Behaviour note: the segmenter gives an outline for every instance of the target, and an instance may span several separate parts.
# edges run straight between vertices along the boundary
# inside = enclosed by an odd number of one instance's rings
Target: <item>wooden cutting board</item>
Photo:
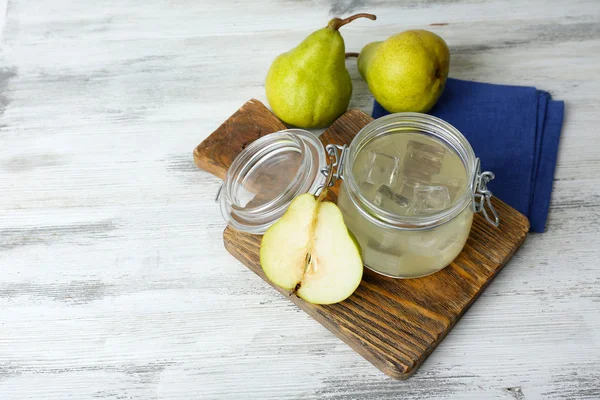
[[[440,272],[423,278],[403,280],[384,277],[366,269],[360,286],[350,298],[338,304],[323,306],[310,304],[280,288],[275,288],[383,372],[396,379],[406,379],[418,368],[522,244],[529,230],[529,223],[526,217],[494,197],[493,203],[500,216],[500,225],[497,229],[487,223],[480,214],[475,216],[469,238],[463,250],[451,264]],[[258,100],[250,100],[193,151],[197,166],[221,178],[225,177],[227,169],[237,154],[250,143],[260,137],[286,127]],[[268,282],[260,267],[259,252],[261,236],[243,233],[227,227],[224,232],[224,242],[227,250],[255,273]],[[360,111],[351,109],[338,119],[320,138],[323,143],[349,144],[354,135],[373,119]],[[331,190],[330,199],[335,201],[338,185]]]

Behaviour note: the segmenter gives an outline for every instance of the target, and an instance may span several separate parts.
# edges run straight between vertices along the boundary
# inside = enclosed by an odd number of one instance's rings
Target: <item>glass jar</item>
[[[231,228],[250,233],[262,234],[282,216],[293,199],[303,193],[319,194],[323,187],[333,185],[338,178],[343,180],[338,199],[338,203],[348,227],[361,245],[364,265],[369,269],[388,276],[400,278],[412,278],[427,275],[445,267],[460,253],[468,237],[474,212],[482,211],[489,222],[497,226],[498,218],[490,202],[491,193],[485,186],[494,175],[488,172],[480,173],[479,162],[466,138],[451,125],[437,118],[425,114],[411,113],[399,113],[380,118],[365,126],[354,138],[350,146],[330,144],[325,148],[317,137],[310,132],[299,129],[288,129],[263,136],[250,144],[235,158],[217,195],[223,217]],[[369,143],[378,138],[400,132],[408,132],[416,137],[423,135],[440,141],[459,156],[468,182],[456,195],[452,204],[442,211],[422,216],[396,214],[382,209],[365,197],[361,191],[353,170],[354,165]],[[485,204],[492,212],[493,219],[486,211]]]
[[[460,253],[469,235],[474,212],[484,211],[487,219],[497,227],[498,219],[489,201],[491,195],[485,186],[494,175],[488,172],[481,174],[479,170],[479,162],[466,138],[456,129],[445,121],[429,115],[416,113],[398,113],[379,118],[366,126],[356,135],[348,148],[341,148],[343,161],[342,172],[343,181],[338,198],[338,203],[348,228],[356,237],[361,246],[364,266],[383,275],[399,278],[416,278],[436,272],[448,265]],[[460,187],[449,206],[439,211],[417,215],[393,213],[383,209],[365,196],[356,176],[357,168],[356,162],[371,143],[381,138],[399,134],[417,139],[421,137],[440,142],[461,160],[466,176],[466,183]],[[485,200],[493,213],[493,219],[488,215],[484,207]],[[426,154],[419,156],[432,162],[434,156]]]
[[[308,131],[297,129],[288,129],[263,136],[250,144],[235,158],[217,195],[222,215],[229,226],[241,231],[257,234],[262,234],[283,215],[291,201],[299,195],[307,192],[315,194],[323,187],[325,177],[322,172],[327,166],[325,150],[319,139]]]

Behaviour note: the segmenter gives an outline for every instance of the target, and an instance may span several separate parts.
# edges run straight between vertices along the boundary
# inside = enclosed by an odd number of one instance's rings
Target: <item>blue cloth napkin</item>
[[[550,94],[532,87],[510,86],[466,81],[455,79],[448,79],[443,93],[436,105],[429,113],[442,119],[453,125],[468,139],[481,163],[482,171],[488,170],[494,172],[497,177],[487,185],[493,194],[519,211],[529,218],[532,232],[544,232],[548,213],[553,180],[564,113],[564,102],[552,100]],[[377,118],[389,114],[382,106],[375,102],[372,117]]]

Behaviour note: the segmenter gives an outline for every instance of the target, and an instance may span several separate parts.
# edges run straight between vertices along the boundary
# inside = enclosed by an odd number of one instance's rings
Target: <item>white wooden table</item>
[[[136,0],[0,0],[0,399],[358,399],[600,399],[600,4],[597,0],[549,1],[455,1],[269,1],[259,6],[250,1]],[[441,34],[452,48],[452,77],[492,82],[537,86],[566,101],[567,109],[547,234],[531,234],[524,246],[414,376],[405,383],[389,379],[227,254],[222,244],[223,221],[213,199],[220,181],[194,167],[190,151],[243,103],[253,97],[265,101],[263,82],[271,60],[335,17],[357,12],[374,12],[378,21],[359,20],[343,28],[348,51],[359,51],[362,45],[409,28],[426,28]],[[372,100],[353,63],[348,64],[355,85],[351,106],[369,112]]]

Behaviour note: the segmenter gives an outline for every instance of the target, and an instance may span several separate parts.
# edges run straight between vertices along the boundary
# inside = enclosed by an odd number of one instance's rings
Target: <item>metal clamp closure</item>
[[[344,145],[328,144],[326,147],[326,151],[329,158],[326,166],[322,168],[320,172],[326,177],[325,182],[317,189],[316,193],[318,193],[325,187],[329,187],[334,186],[338,179],[343,179],[343,164],[347,154],[348,146]]]
[[[489,171],[481,172],[480,160],[477,157],[476,164],[476,172],[472,186],[473,196],[472,206],[473,212],[477,213],[481,212],[487,221],[491,224],[497,227],[499,226],[499,217],[491,202],[492,192],[487,187],[488,182],[495,178],[495,174]],[[491,213],[488,213],[488,208]]]

